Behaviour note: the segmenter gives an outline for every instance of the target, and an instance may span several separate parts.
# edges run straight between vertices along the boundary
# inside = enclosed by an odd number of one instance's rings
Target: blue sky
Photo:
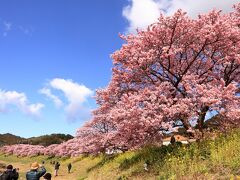
[[[69,1],[57,0],[43,0],[39,1],[25,0],[1,0],[0,6],[0,89],[4,91],[15,91],[19,93],[25,93],[29,104],[41,103],[45,105],[41,110],[41,117],[32,117],[18,109],[15,105],[7,105],[8,111],[0,113],[0,118],[1,124],[0,133],[4,133],[9,132],[26,137],[55,132],[62,133],[69,133],[74,134],[76,129],[81,126],[86,117],[79,118],[73,121],[67,119],[64,107],[57,109],[51,100],[38,91],[45,87],[53,78],[70,79],[75,83],[82,84],[93,91],[100,87],[105,87],[108,83],[111,77],[111,63],[110,54],[120,47],[122,43],[118,36],[118,32],[123,32],[126,25],[126,21],[122,16],[122,8],[126,2],[118,0],[109,0],[104,3],[101,1],[83,1],[73,0]],[[88,108],[96,108],[94,99],[88,96],[87,105]],[[63,96],[62,99],[67,107],[67,100],[61,91],[55,92],[59,96]]]
[[[144,28],[148,24],[156,20],[162,10],[167,14],[170,14],[179,8],[185,8],[193,16],[197,13],[204,12],[213,7],[226,8],[226,12],[235,1],[215,1],[210,5],[206,7],[207,0],[201,1],[203,9],[192,5],[193,0],[188,0],[184,3],[177,3],[174,1],[134,0],[69,0],[0,0],[0,122],[1,124],[0,133],[11,133],[25,137],[35,136],[44,134],[55,133],[69,133],[74,135],[76,130],[90,117],[90,110],[96,108],[95,100],[92,98],[96,89],[107,85],[111,78],[111,69],[112,65],[110,57],[111,53],[120,48],[123,43],[117,33],[126,33],[133,32],[137,27]]]

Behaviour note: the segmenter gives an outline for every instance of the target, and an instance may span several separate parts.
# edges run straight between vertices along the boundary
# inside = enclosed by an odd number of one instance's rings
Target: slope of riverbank
[[[240,178],[240,131],[238,130],[226,136],[224,135],[213,140],[206,140],[200,143],[193,143],[190,145],[182,145],[178,144],[174,145],[159,147],[146,147],[141,150],[123,153],[124,154],[114,155],[82,156],[74,158],[52,158],[44,156],[32,157],[21,157],[0,155],[0,163],[10,164],[11,163],[16,167],[20,167],[20,174],[22,179],[24,179],[24,174],[29,168],[29,164],[34,161],[41,162],[43,159],[49,172],[53,173],[53,165],[50,164],[50,161],[59,161],[61,165],[60,168],[60,176],[52,179],[60,180],[99,179],[105,179],[103,180],[111,179],[223,179]],[[73,171],[71,174],[67,174],[67,165],[70,161],[73,166]]]

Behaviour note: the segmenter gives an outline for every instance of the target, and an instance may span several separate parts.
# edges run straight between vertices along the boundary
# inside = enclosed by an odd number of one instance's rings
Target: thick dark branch
[[[179,78],[181,78],[185,75],[196,60],[204,49],[207,43],[207,39],[206,39],[202,47],[201,48],[190,63],[188,65],[184,71],[181,75],[181,77]]]
[[[204,125],[204,121],[207,113],[209,109],[209,106],[205,106],[203,107],[202,107],[199,113],[199,117],[197,123],[198,121],[197,128],[201,131],[199,132],[203,132]]]
[[[177,17],[176,22],[173,27],[172,30],[170,41],[170,45],[167,51],[168,54],[173,44],[173,40],[175,33],[178,22],[178,18]],[[171,58],[172,57],[168,56],[168,69],[167,67],[168,71],[170,70],[171,62]]]
[[[228,86],[234,79],[239,73],[238,71],[233,77],[233,73],[240,68],[240,65],[238,64],[234,64],[234,61],[232,61],[229,67],[229,65],[228,64],[225,68],[224,71],[224,76],[225,86]],[[231,77],[232,75],[232,79]]]

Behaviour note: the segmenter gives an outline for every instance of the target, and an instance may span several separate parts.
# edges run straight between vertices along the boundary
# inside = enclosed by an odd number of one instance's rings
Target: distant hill
[[[67,135],[63,134],[54,134],[39,136],[40,137],[23,138],[19,136],[16,136],[12,134],[8,133],[5,134],[0,134],[0,146],[7,145],[17,144],[21,143],[22,144],[26,144],[39,145],[48,146],[52,144],[59,144],[63,142],[73,138],[74,137],[68,134]]]
[[[4,134],[0,134],[0,146],[8,144],[17,144],[25,140],[26,139],[19,136],[16,136],[12,134],[8,133]]]
[[[35,145],[39,145],[48,146],[52,144],[59,144],[68,140],[72,139],[73,137],[72,135],[66,134],[68,135],[62,134],[52,134],[50,135],[45,135],[37,137],[32,137],[25,140],[24,143],[29,144]]]

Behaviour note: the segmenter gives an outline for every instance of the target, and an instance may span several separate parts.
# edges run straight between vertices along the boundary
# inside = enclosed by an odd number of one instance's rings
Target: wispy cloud
[[[12,23],[10,22],[4,21],[3,24],[3,36],[6,37],[8,35],[9,31],[13,30],[12,29]]]
[[[25,35],[27,35],[31,36],[33,34],[34,30],[35,29],[31,26],[27,26],[19,25],[12,23],[12,22],[0,19],[0,27],[1,31],[0,33],[5,37],[9,35],[10,33],[11,31],[11,33],[16,32],[21,32]]]
[[[43,88],[38,91],[42,94],[43,94],[53,101],[56,107],[59,108],[63,106],[63,103],[56,95],[52,94],[51,89],[47,88]]]
[[[49,98],[55,103],[55,105],[61,102],[62,103],[63,102],[60,98],[53,94],[52,93],[49,88],[61,91],[64,95],[67,101],[64,105],[64,107],[66,115],[68,121],[71,122],[79,120],[86,120],[90,117],[91,109],[89,105],[87,104],[88,100],[88,99],[92,97],[94,93],[91,89],[87,88],[85,85],[79,84],[69,79],[66,79],[56,78],[49,81],[47,89],[46,87],[40,90],[41,93],[46,95]]]
[[[28,27],[20,26],[18,26],[19,30],[25,34],[26,35],[32,35],[33,31],[34,31],[32,26]]]
[[[190,16],[195,17],[199,14],[205,13],[214,8],[224,10],[222,11],[227,12],[231,10],[233,5],[239,2],[239,0],[210,0],[212,1],[206,0],[198,0],[200,1],[192,0],[129,0],[129,5],[123,8],[122,14],[127,20],[129,24],[127,28],[127,32],[135,32],[137,28],[142,29],[146,28],[148,25],[156,21],[159,16],[161,12],[165,14],[170,15],[174,13],[177,9],[182,9],[187,12]]]
[[[41,110],[44,106],[44,104],[40,103],[33,104],[29,103],[27,96],[26,97],[25,93],[21,93],[14,91],[5,91],[0,89],[0,113],[3,112],[7,112],[11,111],[13,106],[14,106],[23,113],[30,116],[31,117],[35,118],[39,118],[41,114]]]
[[[3,22],[5,31],[10,31],[12,27],[12,23],[10,22],[4,22],[6,21]]]

